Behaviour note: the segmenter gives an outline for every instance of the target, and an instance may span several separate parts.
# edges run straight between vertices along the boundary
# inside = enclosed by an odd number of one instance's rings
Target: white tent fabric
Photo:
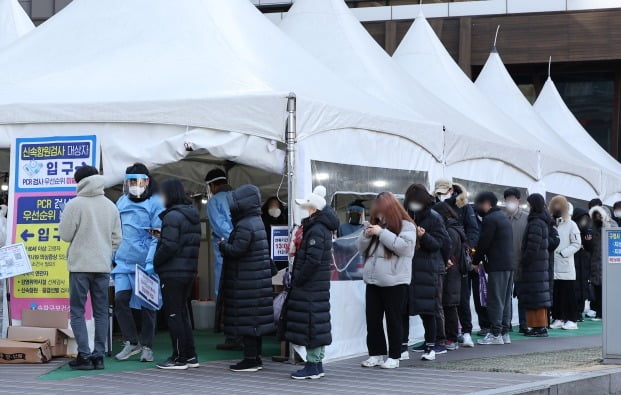
[[[551,192],[568,194],[573,197],[588,198],[598,195],[601,189],[601,173],[599,165],[576,148],[567,140],[559,136],[536,112],[514,82],[503,63],[497,51],[493,49],[475,83],[477,88],[514,122],[522,127],[529,133],[529,137],[523,136],[543,153],[542,159],[544,170],[544,183],[547,191]],[[576,185],[555,185],[553,173],[559,173],[559,167],[555,164],[561,161],[565,173],[580,177],[587,183],[592,187],[581,191]]]
[[[537,174],[537,158],[534,150],[520,149],[500,135],[473,120],[436,96],[407,74],[375,41],[352,13],[343,0],[297,0],[293,5],[280,25],[282,30],[334,72],[366,92],[403,109],[412,114],[416,112],[427,119],[441,123],[446,126],[446,138],[450,143],[450,149],[445,149],[445,160],[449,163],[479,159],[485,157],[503,161],[508,159],[521,170],[535,178]]]
[[[11,44],[19,38],[34,29],[34,25],[26,13],[17,0],[0,0],[0,48],[3,48]]]
[[[16,45],[8,48],[0,54],[0,85],[8,88],[0,91],[0,124],[43,123],[126,123],[170,125],[231,132],[278,141],[284,139],[286,93],[295,92],[298,96],[298,128],[300,140],[315,133],[348,128],[358,128],[413,138],[436,158],[442,155],[442,143],[424,137],[441,129],[441,125],[419,121],[387,105],[381,106],[367,95],[343,82],[296,45],[246,0],[189,0],[181,2],[162,0],[107,1],[77,0]],[[274,170],[283,164],[275,157],[270,169]],[[250,165],[254,164],[238,157],[238,161]],[[0,145],[5,147],[9,144],[6,138]]]
[[[515,146],[540,151],[532,143],[529,132],[517,124],[507,116],[479,91],[459,67],[445,48],[425,18],[421,15],[415,21],[395,53],[393,57],[411,75],[420,83],[464,114],[474,118],[489,129],[514,142]],[[529,187],[532,192],[545,192],[545,184],[542,182],[544,175],[553,174],[577,173],[590,182],[598,176],[592,174],[593,169],[586,167],[573,165],[570,158],[557,159],[544,152],[540,152],[539,166],[540,172],[536,182],[531,182],[515,173],[507,172],[504,166],[500,166],[495,162],[488,159],[485,167],[478,166],[470,172],[490,172],[498,177],[495,183]],[[447,172],[452,174],[468,172],[467,164],[463,163],[451,164],[447,162]],[[510,163],[516,158],[509,158]],[[589,185],[586,181],[581,185]]]
[[[581,152],[588,157],[594,159],[603,169],[604,177],[611,177],[618,178],[614,184],[608,183],[604,184],[605,189],[601,195],[607,204],[611,204],[618,200],[621,200],[621,168],[621,164],[615,159],[602,147],[597,143],[574,116],[565,103],[552,80],[549,76],[533,107],[539,116],[563,139],[567,141],[571,141],[575,146],[580,148]]]

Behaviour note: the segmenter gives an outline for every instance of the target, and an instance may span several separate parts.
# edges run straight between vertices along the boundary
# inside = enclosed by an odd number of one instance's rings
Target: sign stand
[[[621,315],[617,304],[621,297],[621,287],[617,286],[621,283],[621,226],[616,228],[602,229],[602,271],[603,333],[603,360],[604,364],[621,364],[621,339],[618,335],[619,328],[621,327]]]

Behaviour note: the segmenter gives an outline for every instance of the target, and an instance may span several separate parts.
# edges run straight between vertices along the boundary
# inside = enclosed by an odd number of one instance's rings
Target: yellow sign
[[[15,277],[14,286],[14,296],[18,298],[60,298],[69,297],[69,280],[66,257],[68,244],[60,240],[58,229],[58,224],[17,224],[16,233],[24,243],[32,264],[33,272],[28,274]]]

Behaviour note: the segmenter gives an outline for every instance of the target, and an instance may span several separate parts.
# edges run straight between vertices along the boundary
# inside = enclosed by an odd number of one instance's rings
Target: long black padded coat
[[[285,327],[284,338],[291,343],[312,348],[329,345],[332,341],[330,315],[330,286],[332,254],[332,233],[338,229],[339,221],[334,211],[329,206],[302,221],[303,233],[301,244],[296,252],[292,276],[292,287],[288,296],[285,317]]]
[[[528,222],[523,240],[522,249],[521,267],[522,271],[519,290],[519,298],[525,309],[535,309],[551,306],[551,298],[549,290],[550,286],[549,281],[549,253],[548,249],[549,241],[549,217],[544,213],[537,213],[531,212],[528,218]]]
[[[445,263],[442,253],[443,246],[450,242],[450,238],[447,232],[442,216],[428,207],[414,215],[416,225],[425,229],[425,234],[418,239],[412,265],[412,280],[409,289],[409,315],[413,316],[423,314],[437,314],[437,308],[436,298],[441,279],[440,273],[444,272]]]
[[[449,259],[453,262],[453,266],[448,269],[444,277],[443,296],[442,302],[444,306],[459,306],[461,299],[461,285],[462,275],[460,271],[460,266],[464,250],[463,243],[467,243],[467,237],[461,223],[454,219],[449,219],[446,223],[447,231],[451,239],[451,246]]]
[[[227,337],[252,336],[260,336],[270,333],[275,329],[273,311],[272,281],[270,255],[267,236],[261,216],[261,200],[260,193],[257,187],[252,185],[245,185],[231,192],[227,196],[234,228],[228,240],[219,244],[224,260],[221,283],[221,289],[218,296],[219,311],[223,316],[224,332]]]
[[[156,272],[162,279],[167,278],[192,278],[196,276],[197,271],[201,237],[200,213],[191,205],[175,205],[161,213],[160,216],[162,223],[161,235],[154,256],[154,267]]]

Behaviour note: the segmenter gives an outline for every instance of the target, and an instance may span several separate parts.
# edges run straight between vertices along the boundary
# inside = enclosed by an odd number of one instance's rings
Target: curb
[[[583,394],[596,395],[621,394],[621,368],[612,368],[596,372],[580,373],[569,376],[500,388],[472,393],[474,395],[518,394],[537,395],[585,395]]]

